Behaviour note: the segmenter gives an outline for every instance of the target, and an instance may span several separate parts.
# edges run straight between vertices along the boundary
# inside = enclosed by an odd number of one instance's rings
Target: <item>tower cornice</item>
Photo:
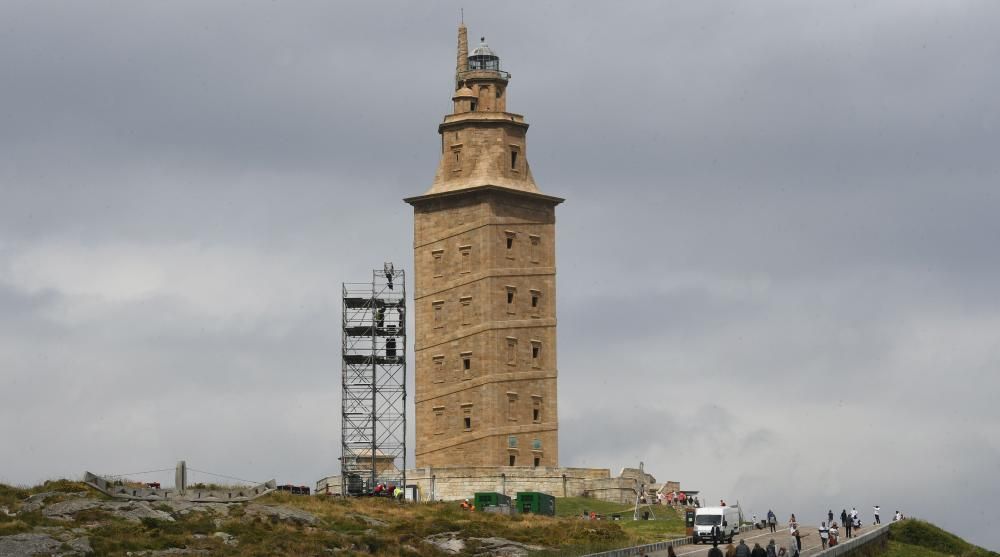
[[[468,195],[472,193],[485,192],[492,192],[527,198],[538,201],[547,202],[554,206],[563,203],[565,199],[544,194],[514,189],[507,187],[489,184],[485,184],[448,191],[429,193],[424,195],[404,198],[403,201],[415,207],[424,203],[445,198]]]

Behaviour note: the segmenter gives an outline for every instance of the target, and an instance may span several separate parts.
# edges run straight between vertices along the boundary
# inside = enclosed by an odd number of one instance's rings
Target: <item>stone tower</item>
[[[521,115],[507,112],[507,86],[511,75],[501,70],[498,56],[483,42],[468,55],[466,27],[459,26],[453,112],[440,124],[441,158],[432,187],[423,195],[404,200],[414,207],[416,467],[498,466],[558,466],[555,256],[555,208],[563,199],[542,194],[534,182],[526,157],[526,123]]]

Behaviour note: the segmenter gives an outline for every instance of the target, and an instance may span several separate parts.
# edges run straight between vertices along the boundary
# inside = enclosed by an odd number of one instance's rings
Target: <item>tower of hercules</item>
[[[469,54],[465,25],[459,27],[453,110],[440,125],[441,158],[433,183],[425,194],[404,200],[414,208],[416,467],[498,466],[558,466],[555,257],[555,207],[564,200],[541,193],[534,181],[527,160],[526,134],[528,125],[522,116],[507,111],[509,73],[501,70],[498,56],[483,42]]]

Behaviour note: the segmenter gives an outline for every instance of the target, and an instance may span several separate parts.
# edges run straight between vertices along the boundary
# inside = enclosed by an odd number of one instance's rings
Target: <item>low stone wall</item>
[[[858,536],[848,539],[841,538],[843,541],[834,547],[820,552],[818,555],[825,557],[834,557],[851,555],[858,556],[878,555],[885,551],[889,536],[889,525],[888,523],[872,529]]]
[[[584,557],[622,557],[643,556],[655,552],[663,551],[670,547],[675,547],[694,543],[692,537],[684,537],[670,540],[637,546],[628,547],[585,555]],[[752,529],[753,525],[745,525],[740,527],[739,531],[742,533]]]
[[[117,485],[96,474],[85,472],[83,482],[112,497],[131,500],[160,501],[168,499],[207,503],[212,502],[243,502],[251,500],[276,490],[276,481],[272,480],[255,486],[228,490],[200,490],[188,488],[183,494],[174,489],[163,489],[141,488]]]
[[[515,497],[517,492],[531,491],[545,493],[558,497],[576,497],[585,496],[614,502],[633,503],[639,486],[635,477],[611,477],[610,470],[605,468],[527,467],[426,467],[406,471],[406,484],[417,486],[419,501],[449,501],[470,498],[477,492],[496,492]],[[339,476],[333,476],[317,481],[316,493],[341,494],[341,480]]]

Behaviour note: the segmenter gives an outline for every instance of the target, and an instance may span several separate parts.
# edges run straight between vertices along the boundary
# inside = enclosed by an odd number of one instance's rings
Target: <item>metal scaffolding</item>
[[[371,494],[378,484],[383,483],[387,486],[405,487],[406,452],[406,318],[405,273],[387,262],[382,270],[374,270],[371,283],[343,283],[342,390],[342,436],[341,481],[343,495]]]

